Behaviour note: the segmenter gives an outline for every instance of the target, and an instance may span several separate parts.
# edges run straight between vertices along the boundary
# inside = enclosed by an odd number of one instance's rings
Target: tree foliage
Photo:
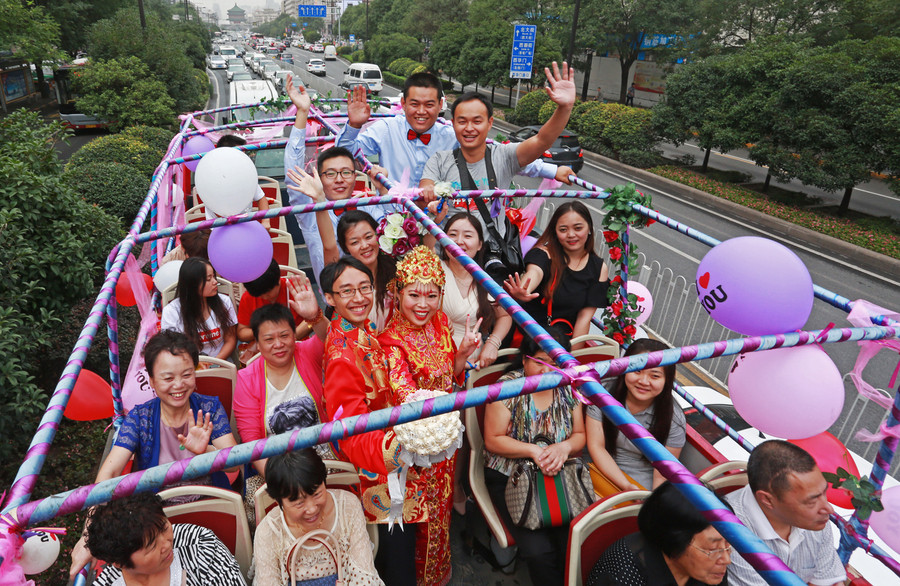
[[[785,183],[793,178],[828,191],[844,190],[843,211],[848,207],[853,186],[868,179],[873,169],[895,176],[900,172],[900,43],[900,37],[844,41],[832,46],[816,47],[810,38],[802,41],[764,39],[729,55],[704,59],[683,68],[669,79],[666,104],[658,108],[657,125],[669,139],[679,141],[696,131],[702,145],[725,149],[741,143],[753,143],[748,155],[759,165],[767,167],[771,176]]]
[[[5,406],[0,412],[0,459],[7,461],[16,455],[34,430],[35,418],[46,405],[47,395],[37,383],[39,377],[55,376],[60,370],[45,363],[45,350],[52,345],[58,326],[74,304],[95,291],[100,282],[106,257],[110,249],[124,234],[117,221],[96,206],[86,202],[68,188],[60,178],[60,165],[54,150],[47,146],[63,135],[64,130],[59,123],[45,124],[36,113],[19,110],[0,120],[0,350],[5,357],[0,366],[0,401]]]
[[[153,11],[146,14],[147,32],[142,32],[136,8],[118,10],[112,17],[98,22],[92,27],[90,37],[90,53],[92,58],[98,60],[109,60],[136,57],[146,64],[153,77],[164,85],[174,102],[174,111],[182,112],[200,109],[208,99],[208,82],[204,73],[200,78],[194,74],[194,64],[188,54],[188,48],[185,43],[186,35],[194,28],[181,28],[172,20],[165,21]]]
[[[661,136],[680,146],[689,140],[696,140],[706,152],[702,170],[706,170],[711,149],[726,152],[740,147],[744,144],[742,132],[732,123],[730,110],[741,97],[735,94],[733,88],[723,82],[723,68],[727,68],[727,57],[713,57],[702,61],[686,64],[666,78],[666,100],[652,109],[654,126]]]
[[[366,59],[386,70],[392,61],[404,57],[420,61],[423,51],[423,45],[415,38],[399,33],[395,33],[387,35],[376,35],[365,46]]]
[[[39,64],[43,60],[60,59],[64,57],[58,46],[60,35],[60,27],[45,8],[24,3],[19,0],[0,0],[0,48],[11,49],[16,56]]]
[[[80,94],[76,104],[80,111],[108,120],[113,131],[132,125],[164,126],[173,123],[175,101],[169,94],[164,84],[150,75],[149,68],[138,58],[133,56],[117,59],[92,61],[77,77],[76,89]]]

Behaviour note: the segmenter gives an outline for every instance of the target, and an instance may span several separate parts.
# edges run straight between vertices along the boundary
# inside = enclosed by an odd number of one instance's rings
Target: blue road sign
[[[326,5],[298,5],[299,17],[326,18]]]
[[[510,68],[510,77],[513,79],[531,79],[532,75],[533,61],[534,52],[536,37],[536,25],[515,25]]]
[[[349,41],[351,42],[355,42],[355,36],[354,34],[350,34],[349,37]]]

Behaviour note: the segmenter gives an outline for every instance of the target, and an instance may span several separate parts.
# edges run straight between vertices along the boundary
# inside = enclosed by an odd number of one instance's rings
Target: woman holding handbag
[[[313,448],[307,448],[269,458],[266,464],[267,493],[279,504],[265,518],[257,529],[254,545],[254,584],[261,586],[294,584],[308,586],[357,586],[384,585],[375,570],[371,545],[359,499],[347,491],[326,489],[326,466]]]
[[[527,563],[532,582],[544,586],[559,585],[563,583],[568,532],[568,520],[556,526],[527,529],[516,524],[511,517],[506,498],[510,478],[518,475],[522,465],[533,462],[544,476],[554,477],[563,470],[570,458],[579,455],[585,446],[584,422],[581,405],[567,386],[486,404],[484,424],[485,466],[484,478],[491,499],[518,546],[519,554]],[[522,345],[524,371],[512,371],[499,380],[506,381],[525,376],[532,376],[550,372],[552,360],[531,338],[526,338]],[[546,331],[568,352],[569,342],[557,329],[550,327]],[[584,497],[584,485],[574,488]],[[543,439],[547,445],[538,445],[537,439]]]

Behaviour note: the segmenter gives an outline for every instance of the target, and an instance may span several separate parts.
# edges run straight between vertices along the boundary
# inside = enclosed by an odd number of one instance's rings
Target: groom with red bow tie
[[[344,147],[355,153],[358,148],[367,156],[377,155],[381,166],[387,169],[389,178],[394,181],[400,181],[405,171],[409,170],[407,186],[418,186],[428,159],[436,152],[453,150],[459,145],[452,126],[437,121],[443,102],[443,92],[440,80],[434,74],[423,72],[409,76],[404,86],[401,104],[404,116],[397,116],[379,119],[362,131],[362,126],[369,121],[371,110],[366,98],[366,89],[362,86],[353,87],[348,100],[348,121],[337,137],[336,146]],[[554,178],[567,183],[571,169],[550,164],[538,160],[521,171],[524,176]]]

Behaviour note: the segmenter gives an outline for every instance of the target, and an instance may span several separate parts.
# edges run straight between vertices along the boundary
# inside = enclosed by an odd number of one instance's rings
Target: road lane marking
[[[708,208],[643,183],[632,177],[628,177],[610,169],[602,168],[591,162],[585,160],[585,165],[590,166],[599,171],[639,185],[673,199],[681,203],[710,214],[728,222],[733,223],[753,232],[763,234],[772,239],[777,240],[803,250],[812,255],[838,264],[867,276],[877,279],[892,286],[900,287],[900,283],[884,276],[864,269],[855,265],[803,245],[794,240],[765,231],[760,228],[712,210]]]

